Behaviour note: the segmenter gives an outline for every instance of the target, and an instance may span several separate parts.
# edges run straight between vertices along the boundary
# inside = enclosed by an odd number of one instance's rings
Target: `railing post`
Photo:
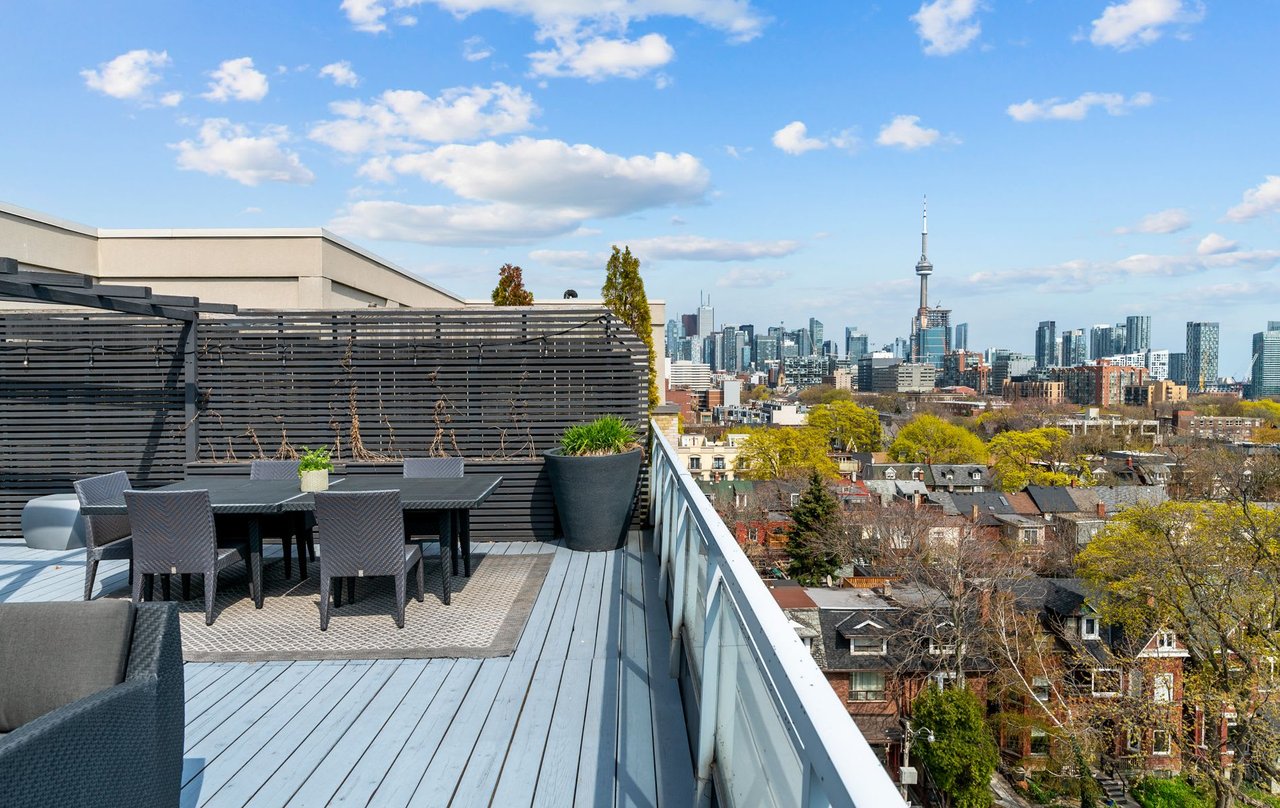
[[[686,503],[673,504],[672,512],[665,516],[668,522],[667,539],[660,549],[659,560],[659,574],[658,589],[659,597],[665,601],[669,587],[670,579],[669,565],[671,558],[672,548],[691,518],[690,510]]]
[[[650,494],[648,520],[653,528],[653,535],[655,547],[660,546],[664,526],[661,521],[663,493],[661,487],[661,466],[665,461],[665,454],[652,450],[649,454],[649,470],[648,477]],[[655,448],[658,445],[655,440],[652,444]]]
[[[692,519],[686,519],[683,530],[673,534],[677,540],[673,548],[674,572],[672,607],[671,636],[669,648],[669,672],[672,678],[679,677],[680,661],[680,645],[688,594],[688,568],[690,563],[688,548],[693,544],[691,533],[696,529]]]
[[[721,589],[722,575],[717,562],[709,558],[707,594],[707,607],[704,623],[697,754],[695,775],[696,787],[694,804],[700,808],[707,808],[710,804],[710,785],[712,766],[715,759],[715,745],[720,705],[722,630],[724,599]]]

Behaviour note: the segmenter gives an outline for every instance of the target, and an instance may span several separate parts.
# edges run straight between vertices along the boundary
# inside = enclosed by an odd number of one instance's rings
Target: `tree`
[[[1079,555],[1082,575],[1101,593],[1099,611],[1103,619],[1137,635],[1157,629],[1171,631],[1191,655],[1183,681],[1183,706],[1189,713],[1206,716],[1203,753],[1187,757],[1213,789],[1216,808],[1231,808],[1243,792],[1243,775],[1255,771],[1274,777],[1280,753],[1280,728],[1275,723],[1279,694],[1273,662],[1280,653],[1280,513],[1251,503],[1248,478],[1230,501],[1174,502],[1126,509],[1108,523]],[[1181,749],[1194,749],[1194,738],[1183,736]],[[1234,713],[1233,725],[1227,728],[1224,714]],[[1224,485],[1223,494],[1234,493]]]
[[[1066,431],[1055,427],[1046,427],[1023,431],[1005,431],[995,435],[987,444],[993,470],[1001,490],[1008,492],[1020,491],[1028,485],[1067,485],[1092,481],[1063,471],[1064,450],[1070,436]]]
[[[801,390],[797,395],[797,400],[804,404],[811,405],[830,403],[837,401],[852,401],[852,395],[849,390],[828,385],[817,385]]]
[[[1000,759],[991,731],[984,721],[984,706],[971,691],[959,689],[940,690],[935,686],[931,686],[920,693],[913,703],[912,717],[920,758],[952,808],[987,808],[993,804],[990,782]]]
[[[649,408],[656,406],[659,400],[653,339],[651,313],[640,271],[640,262],[627,247],[621,251],[614,245],[607,266],[607,275],[602,291],[602,296],[606,306],[635,332],[648,349],[648,367],[649,373],[648,396]]]
[[[834,401],[814,406],[809,412],[807,424],[823,433],[827,438],[831,446],[847,452],[853,451],[872,452],[880,450],[882,440],[878,412],[859,406],[850,401]]]
[[[499,280],[491,295],[492,303],[497,306],[526,306],[533,305],[534,299],[531,293],[524,287],[522,277],[522,268],[506,262],[499,270]]]
[[[967,430],[931,415],[918,415],[903,427],[889,449],[889,456],[893,461],[939,464],[983,463],[986,458],[986,449],[980,438]]]
[[[748,400],[763,401],[770,399],[770,391],[764,384],[754,386],[748,393],[747,396]]]
[[[808,486],[790,512],[791,524],[788,529],[787,551],[789,556],[788,575],[805,585],[821,585],[826,577],[834,574],[839,566],[837,559],[824,549],[828,535],[839,529],[839,504],[827,488],[822,476],[815,471],[811,473]]]
[[[838,468],[827,454],[827,445],[823,433],[810,427],[761,427],[751,431],[740,447],[734,465],[744,479],[772,480],[801,473],[806,474],[815,472],[830,478],[838,474]]]

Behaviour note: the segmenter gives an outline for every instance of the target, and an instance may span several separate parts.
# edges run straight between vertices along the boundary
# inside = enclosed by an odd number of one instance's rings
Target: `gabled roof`
[[[1070,493],[1070,488],[1062,486],[1044,486],[1028,485],[1025,490],[1042,513],[1056,513],[1077,512],[1079,508]]]
[[[959,514],[967,516],[971,514],[973,507],[977,507],[979,513],[1016,513],[1013,505],[1004,494],[997,492],[983,492],[963,493],[957,492],[950,495],[953,505]]]
[[[1016,513],[1026,516],[1040,516],[1042,512],[1030,495],[1025,492],[1017,492],[1006,495],[1013,508]]]
[[[987,466],[980,464],[931,464],[929,468],[933,477],[934,484],[941,487],[954,484],[970,486],[977,485],[987,486],[991,484],[990,472]],[[976,479],[972,476],[975,472],[980,476]]]
[[[1106,505],[1109,513],[1116,512],[1139,504],[1150,505],[1157,505],[1169,500],[1165,485],[1121,485],[1119,486],[1096,486],[1091,489],[1100,501]]]

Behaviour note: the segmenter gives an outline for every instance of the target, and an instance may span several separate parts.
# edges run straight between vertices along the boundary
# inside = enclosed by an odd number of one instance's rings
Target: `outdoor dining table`
[[[462,557],[465,575],[470,576],[470,510],[482,504],[503,481],[499,475],[469,475],[459,478],[408,478],[398,475],[356,475],[331,479],[330,490],[342,491],[398,490],[406,516],[436,515],[442,563],[451,563],[456,574],[457,560],[451,551],[456,544]],[[247,519],[251,577],[255,581],[261,581],[262,547],[261,517],[287,513],[302,514],[315,512],[314,494],[300,492],[296,481],[288,480],[255,480],[223,475],[191,478],[155,489],[163,491],[207,490],[214,515],[239,515]],[[80,508],[84,515],[126,515],[128,510],[121,496]],[[263,606],[262,587],[255,587],[254,600],[257,609]],[[443,574],[446,600],[449,586],[448,574]],[[321,525],[321,543],[323,547],[323,529]]]

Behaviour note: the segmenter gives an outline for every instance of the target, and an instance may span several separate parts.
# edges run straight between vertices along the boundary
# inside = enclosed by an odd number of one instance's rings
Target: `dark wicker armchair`
[[[322,631],[328,629],[331,585],[332,579],[384,576],[394,576],[396,591],[395,616],[397,628],[403,628],[408,570],[416,569],[417,601],[424,600],[424,573],[420,546],[405,544],[403,511],[398,490],[361,492],[320,492],[315,494],[316,520],[321,532],[322,551],[320,555],[320,626]],[[340,580],[339,589],[333,592],[335,606],[340,604]]]
[[[30,603],[0,604],[0,647],[4,648],[0,675],[6,683],[0,713],[0,802],[7,808],[46,808],[50,806],[92,806],[96,808],[179,805],[184,733],[184,684],[177,604],[162,603],[133,606],[123,601],[102,600],[89,603]]]
[[[213,624],[218,571],[241,561],[249,561],[248,543],[219,548],[208,490],[187,491],[125,491],[124,495],[134,532],[134,577],[131,597],[135,604],[141,600],[145,578],[149,576],[198,573],[203,575],[207,626]],[[261,580],[251,571],[250,594],[254,595],[261,586]]]
[[[91,600],[94,582],[100,561],[104,559],[132,559],[131,524],[127,516],[84,516],[85,534],[86,568],[84,600]],[[118,471],[77,481],[73,485],[81,506],[95,504],[115,498],[132,487],[127,472]],[[130,578],[134,574],[130,566]]]

